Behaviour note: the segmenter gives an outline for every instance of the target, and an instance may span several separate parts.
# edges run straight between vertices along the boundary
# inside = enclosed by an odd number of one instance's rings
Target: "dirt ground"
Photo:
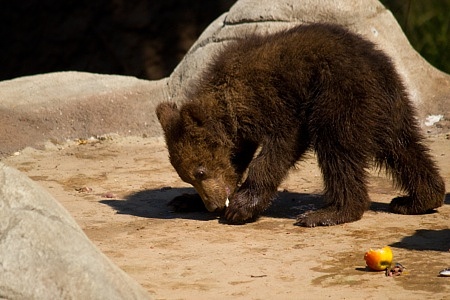
[[[415,216],[402,216],[388,212],[388,204],[398,193],[384,175],[374,171],[370,181],[370,195],[374,203],[360,221],[332,227],[304,228],[293,226],[297,214],[321,204],[322,181],[313,154],[301,162],[280,187],[279,200],[256,222],[238,226],[223,224],[217,214],[202,212],[180,214],[172,212],[165,204],[175,196],[193,190],[179,179],[169,162],[163,139],[157,138],[109,136],[98,139],[72,141],[62,144],[49,142],[44,149],[26,149],[1,160],[6,164],[19,169],[43,186],[66,207],[88,236],[109,258],[147,289],[154,299],[450,299],[450,277],[438,277],[439,271],[450,266],[450,194],[446,195],[445,205],[435,213]],[[398,277],[386,277],[384,272],[372,272],[365,269],[364,254],[369,248],[378,248],[387,245],[392,247],[395,261],[406,266],[405,273]],[[428,139],[432,152],[440,167],[449,191],[450,185],[450,135],[442,134]]]

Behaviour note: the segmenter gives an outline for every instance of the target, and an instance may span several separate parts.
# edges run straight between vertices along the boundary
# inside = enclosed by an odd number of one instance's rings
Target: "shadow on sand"
[[[220,218],[220,213],[210,213],[205,209],[199,211],[183,213],[173,212],[167,203],[175,197],[184,194],[192,194],[196,191],[192,188],[162,188],[164,189],[145,190],[132,194],[123,200],[109,199],[101,200],[100,202],[109,206],[116,210],[120,214],[125,214],[147,218],[168,219],[186,219],[202,221],[208,221]],[[285,192],[279,192],[278,197],[267,211],[262,215],[274,218],[280,218],[295,219],[297,215],[307,211],[317,209],[324,205],[324,201],[320,195],[316,194]],[[404,237],[401,241],[389,245],[396,248],[401,248],[413,250],[420,250],[442,251],[446,252],[450,251],[450,229],[433,230],[421,229],[416,231],[413,235]],[[375,211],[389,211],[389,204],[376,202],[372,202],[370,210]],[[450,194],[447,194],[444,203],[450,206]]]
[[[450,252],[450,229],[431,230],[425,229],[418,229],[413,235],[404,237],[401,241],[391,244],[392,247],[401,248],[410,250],[427,251],[435,251]]]
[[[217,213],[211,213],[203,209],[198,211],[186,213],[176,213],[167,205],[170,200],[177,196],[184,194],[192,194],[196,192],[193,188],[164,188],[160,189],[144,190],[131,194],[124,200],[110,199],[100,200],[101,203],[108,205],[114,209],[120,214],[126,214],[148,218],[171,219],[181,218],[182,219],[190,219],[204,221],[216,219],[221,215]],[[307,211],[317,209],[325,204],[321,196],[317,194],[297,193],[284,191],[278,193],[278,196],[271,206],[263,215],[269,217],[295,219],[296,216]],[[370,210],[375,211],[389,211],[389,205],[386,203],[372,202]],[[446,195],[445,204],[450,204],[450,194]]]

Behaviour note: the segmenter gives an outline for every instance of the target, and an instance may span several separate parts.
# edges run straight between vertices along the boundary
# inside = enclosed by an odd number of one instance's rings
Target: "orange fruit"
[[[364,258],[368,267],[373,270],[380,271],[385,270],[389,267],[391,266],[393,259],[393,254],[391,249],[388,245],[384,247],[379,249],[373,250],[371,249],[365,253]]]

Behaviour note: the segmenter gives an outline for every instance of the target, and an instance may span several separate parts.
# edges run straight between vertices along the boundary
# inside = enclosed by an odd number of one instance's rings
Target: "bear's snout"
[[[200,196],[206,208],[210,212],[220,212],[224,210],[227,205],[227,201],[230,195],[230,189],[227,184],[222,181],[218,183],[215,179],[214,181],[205,181],[201,184],[195,184],[194,187]]]
[[[221,199],[202,198],[204,204],[206,208],[209,212],[220,212],[224,210],[226,206],[226,199],[222,201],[218,201]]]

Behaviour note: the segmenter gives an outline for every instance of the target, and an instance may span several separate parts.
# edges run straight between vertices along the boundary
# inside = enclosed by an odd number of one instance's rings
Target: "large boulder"
[[[10,154],[27,146],[37,147],[49,140],[56,142],[64,141],[70,138],[86,138],[107,133],[116,133],[124,135],[142,135],[155,136],[161,134],[159,125],[154,115],[155,104],[167,97],[165,93],[166,80],[154,81],[141,80],[132,77],[74,72],[59,72],[26,77],[0,82],[0,157]]]
[[[19,172],[0,163],[0,299],[149,299],[147,292],[130,277],[115,265],[93,245],[69,214],[48,192]]]
[[[203,67],[211,60],[211,55],[230,40],[247,31],[257,32],[266,34],[304,23],[315,22],[331,22],[340,24],[370,39],[391,56],[407,86],[412,100],[418,109],[420,121],[424,128],[431,132],[443,131],[450,129],[450,105],[450,75],[444,73],[431,66],[412,48],[392,14],[377,0],[345,0],[337,2],[332,0],[277,0],[240,0],[226,13],[221,16],[210,25],[199,38],[169,78],[158,81],[147,81],[130,77],[73,72],[53,73],[26,77],[0,82],[0,158],[26,146],[37,146],[50,139],[58,141],[62,139],[93,136],[111,132],[129,135],[144,135],[153,136],[160,135],[161,131],[154,113],[154,107],[158,102],[169,99],[179,101],[186,88],[197,79]],[[431,115],[435,115],[434,121],[428,123],[424,122]]]
[[[240,0],[226,13],[221,16],[208,27],[193,46],[169,78],[169,96],[174,99],[179,99],[185,89],[189,87],[191,81],[195,81],[202,69],[211,59],[211,55],[230,40],[234,39],[244,32],[254,32],[266,34],[292,27],[299,24],[315,22],[330,22],[340,24],[374,42],[392,58],[408,89],[412,100],[418,109],[421,124],[426,128],[426,118],[431,115],[442,115],[438,120],[450,120],[450,76],[436,69],[421,57],[411,46],[391,12],[386,9],[378,0],[344,0],[340,1],[328,0],[277,0]]]

